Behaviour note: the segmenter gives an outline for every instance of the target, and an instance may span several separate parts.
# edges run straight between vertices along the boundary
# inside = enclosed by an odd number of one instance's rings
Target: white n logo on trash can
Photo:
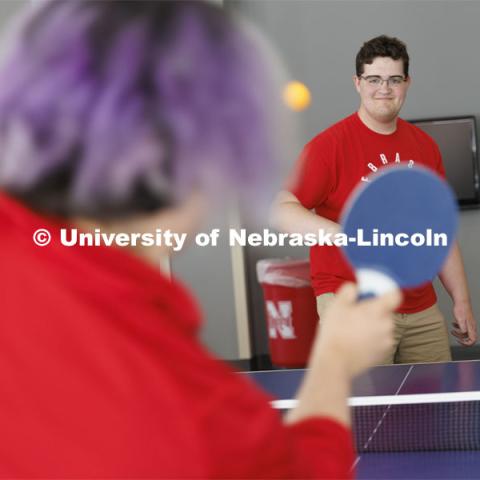
[[[278,311],[273,301],[266,301],[266,307],[268,319],[269,338],[277,338],[277,331],[281,338],[287,340],[296,338],[293,325],[292,316],[292,301],[278,301]]]

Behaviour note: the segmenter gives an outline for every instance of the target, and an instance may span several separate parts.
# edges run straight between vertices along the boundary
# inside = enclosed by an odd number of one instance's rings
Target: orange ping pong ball
[[[283,90],[283,99],[286,105],[290,108],[295,111],[301,111],[305,109],[310,105],[311,101],[311,95],[309,90],[306,85],[301,82],[297,81],[289,81],[286,85]]]

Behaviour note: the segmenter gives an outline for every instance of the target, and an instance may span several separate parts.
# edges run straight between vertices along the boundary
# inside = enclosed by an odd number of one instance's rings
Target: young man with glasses
[[[398,117],[411,81],[409,75],[409,58],[405,44],[397,39],[383,35],[365,42],[356,57],[356,74],[352,79],[361,99],[358,111],[320,133],[306,145],[301,155],[295,177],[290,189],[279,194],[274,210],[273,221],[279,229],[290,232],[315,233],[322,229],[329,233],[339,232],[339,215],[347,198],[359,182],[368,180],[368,176],[387,165],[403,163],[413,168],[417,165],[423,165],[445,177],[439,149],[433,140],[421,130]],[[395,344],[384,363],[409,363],[451,360],[448,335],[445,321],[436,304],[436,297],[432,283],[404,292],[404,301],[396,313]],[[440,275],[441,281],[454,302],[453,311],[454,318],[452,333],[461,345],[472,346],[477,339],[476,324],[472,311],[466,278],[459,248],[456,244]],[[320,318],[341,284],[355,277],[336,246],[313,246],[310,252],[312,283],[317,299],[317,306]]]

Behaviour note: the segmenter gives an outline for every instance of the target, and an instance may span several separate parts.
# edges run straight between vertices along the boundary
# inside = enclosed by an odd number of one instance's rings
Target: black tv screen
[[[447,179],[456,194],[460,207],[480,207],[479,165],[478,167],[475,117],[471,116],[463,117],[439,118],[430,119],[412,120],[409,121],[423,130],[434,139],[440,150],[445,168]]]

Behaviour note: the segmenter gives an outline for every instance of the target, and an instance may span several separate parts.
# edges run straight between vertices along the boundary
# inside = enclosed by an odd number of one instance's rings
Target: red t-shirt
[[[62,246],[58,241],[61,224],[31,212],[16,201],[0,195],[0,430],[0,478],[351,478],[354,456],[349,429],[328,418],[313,418],[291,426],[284,426],[278,413],[269,406],[269,398],[244,377],[213,358],[198,342],[199,314],[196,304],[186,290],[127,252],[117,248]],[[53,239],[48,247],[36,247],[31,236],[38,228],[49,228]]]
[[[350,194],[360,181],[364,181],[371,174],[385,166],[397,163],[406,163],[414,168],[417,163],[431,169],[444,178],[445,174],[439,150],[435,143],[425,132],[403,120],[398,118],[396,132],[386,135],[377,133],[368,128],[360,119],[356,112],[319,134],[305,146],[301,156],[291,191],[307,209],[313,209],[319,215],[338,223],[343,206]],[[329,292],[335,292],[345,280],[354,281],[354,274],[337,246],[314,246],[310,250],[312,285],[317,295]],[[402,313],[413,313],[426,309],[435,303],[437,297],[430,281],[421,287],[404,291],[404,301],[398,311]]]

